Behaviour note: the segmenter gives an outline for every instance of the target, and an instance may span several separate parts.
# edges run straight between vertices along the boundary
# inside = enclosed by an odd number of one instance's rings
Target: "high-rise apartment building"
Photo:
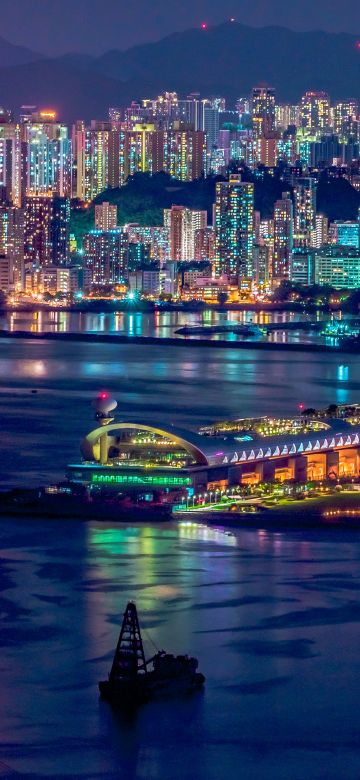
[[[100,204],[95,204],[95,230],[107,231],[115,229],[117,226],[117,208],[116,204],[112,204],[106,201]]]
[[[340,101],[335,104],[333,108],[333,127],[336,134],[342,138],[348,138],[349,136],[358,137],[359,119],[359,104],[357,99],[349,99],[344,101]]]
[[[215,270],[216,276],[227,275],[233,282],[237,283],[240,277],[252,277],[252,254],[254,238],[254,187],[252,183],[242,182],[240,176],[232,175],[228,182],[218,182],[216,186],[215,219]]]
[[[5,204],[0,206],[0,254],[6,257],[9,262],[9,276],[11,288],[16,291],[24,290],[24,210],[10,205]]]
[[[83,245],[85,256],[86,267],[91,270],[93,283],[96,286],[114,285],[123,281],[127,278],[128,270],[128,237],[121,227],[116,229],[107,231],[93,230],[84,236]]]
[[[330,99],[327,93],[322,91],[308,91],[301,97],[300,117],[301,127],[305,128],[312,131],[322,131],[327,130],[331,127],[330,104]]]
[[[262,86],[253,87],[251,99],[251,113],[253,125],[254,138],[258,138],[262,136],[268,135],[273,133],[275,129],[275,91],[272,87]]]
[[[51,194],[46,196],[29,195],[25,197],[24,214],[24,256],[25,264],[31,264],[41,267],[47,265],[61,266],[68,260],[69,246],[70,203],[68,198],[62,198]]]
[[[315,179],[311,177],[295,177],[293,190],[294,196],[294,246],[299,247],[306,247],[311,245],[312,236],[316,226],[316,189],[317,183]]]
[[[195,236],[197,231],[207,227],[207,212],[204,210],[192,210],[182,206],[173,205],[170,209],[164,209],[164,226],[168,229],[170,250],[170,259],[173,261],[189,261],[194,259],[195,255]]]
[[[317,214],[315,218],[315,228],[312,234],[311,241],[311,246],[315,248],[319,248],[324,245],[328,243],[329,235],[329,229],[328,220],[326,216],[322,214]]]
[[[215,233],[213,227],[203,227],[195,230],[194,237],[194,259],[197,261],[203,261],[207,260],[211,262],[214,260],[215,254]]]
[[[329,285],[339,289],[352,289],[360,287],[360,254],[358,250],[351,247],[344,246],[330,245],[316,251],[315,256],[315,283],[321,285]]]
[[[280,199],[275,202],[274,211],[274,243],[272,273],[272,278],[278,280],[288,279],[289,275],[291,255],[293,247],[293,204],[289,193],[285,192]]]

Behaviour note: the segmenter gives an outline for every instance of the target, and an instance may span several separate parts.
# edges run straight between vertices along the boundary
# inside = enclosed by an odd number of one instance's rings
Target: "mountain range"
[[[227,22],[207,29],[192,29],[168,36],[157,42],[136,46],[124,51],[110,50],[99,56],[72,53],[59,57],[49,58],[0,38],[0,104],[17,112],[21,104],[31,104],[56,108],[64,121],[72,122],[76,119],[106,118],[109,106],[127,105],[129,101],[154,96],[165,90],[174,90],[183,95],[193,92],[200,92],[202,96],[223,95],[231,104],[239,96],[248,94],[253,86],[262,82],[275,86],[279,100],[296,102],[307,89],[324,90],[334,99],[360,96],[360,44],[357,36],[343,33],[314,32],[296,32],[280,26],[254,28],[234,22]]]

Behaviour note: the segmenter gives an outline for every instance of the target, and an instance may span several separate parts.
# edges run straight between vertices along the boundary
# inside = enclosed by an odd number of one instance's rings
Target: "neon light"
[[[91,476],[92,483],[102,485],[100,484],[109,485],[113,484],[146,485],[173,486],[180,486],[191,485],[192,481],[190,477],[165,476],[163,477],[152,475],[115,474],[105,474],[93,473]]]

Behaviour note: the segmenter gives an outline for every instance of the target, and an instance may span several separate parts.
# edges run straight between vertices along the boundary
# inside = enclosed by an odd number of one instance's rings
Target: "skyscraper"
[[[0,254],[6,257],[9,262],[9,279],[11,288],[16,291],[24,290],[24,210],[10,205],[5,204],[0,206]]]
[[[314,131],[322,131],[327,129],[331,126],[330,111],[330,100],[328,94],[322,91],[307,91],[301,99],[300,115],[301,127]]]
[[[70,203],[68,198],[63,198],[50,194],[46,196],[28,195],[25,199],[25,213],[24,222],[25,226],[24,247],[24,255],[25,263],[29,263],[40,267],[48,265],[61,266],[68,260],[69,242]]]
[[[344,101],[340,101],[336,103],[333,109],[333,125],[335,133],[342,138],[347,138],[350,136],[357,136],[359,123],[358,121],[359,107],[359,102],[355,99],[349,99]]]
[[[316,189],[317,183],[315,179],[311,177],[296,177],[294,180],[294,243],[295,247],[306,247],[310,246],[313,233],[316,227]]]
[[[253,125],[253,134],[256,139],[263,136],[270,135],[275,131],[275,91],[272,87],[262,86],[253,87],[251,101],[251,113]]]
[[[170,250],[170,259],[174,261],[186,261],[193,260],[195,256],[195,240],[196,232],[200,229],[205,229],[207,225],[207,212],[204,210],[192,210],[182,206],[174,205],[169,209],[164,209],[164,226],[168,229]]]
[[[93,230],[84,236],[83,244],[86,257],[86,264],[92,273],[93,284],[97,286],[109,285],[113,285],[122,281],[127,277],[128,269],[128,236],[120,227],[110,231]]]
[[[285,192],[280,199],[275,202],[274,211],[274,245],[272,275],[273,280],[280,280],[289,278],[289,274],[291,255],[293,247],[293,205],[289,193]]]
[[[252,273],[252,253],[254,237],[254,187],[252,183],[242,182],[240,176],[232,175],[228,182],[218,182],[216,186],[215,219],[215,272],[217,276],[226,275],[236,284],[240,277],[250,277]]]

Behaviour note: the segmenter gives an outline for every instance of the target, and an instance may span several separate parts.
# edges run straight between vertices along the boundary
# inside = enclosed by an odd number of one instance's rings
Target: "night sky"
[[[178,1],[158,0],[93,0],[0,0],[1,18],[1,35],[11,41],[48,54],[58,54],[71,51],[100,53],[111,48],[127,48],[135,44],[158,39],[172,32],[199,25],[203,21],[216,25],[233,15],[239,22],[252,25],[280,24],[297,30],[320,29],[336,32],[360,32],[360,4],[358,0],[344,0],[340,5],[332,0],[253,0],[185,0]]]

